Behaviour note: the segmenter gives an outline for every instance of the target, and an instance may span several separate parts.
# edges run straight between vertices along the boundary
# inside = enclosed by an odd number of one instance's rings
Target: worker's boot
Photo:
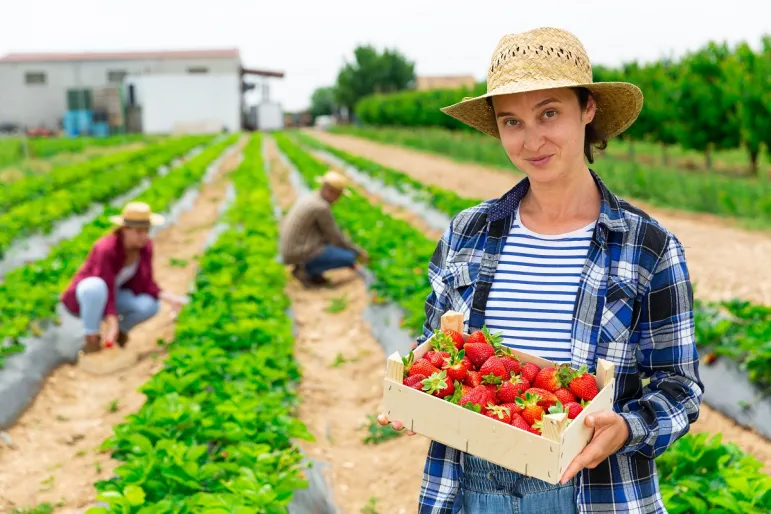
[[[101,350],[101,338],[99,334],[94,334],[90,335],[85,335],[85,343],[82,350],[84,354],[90,354],[98,352]]]
[[[128,342],[129,338],[127,333],[120,331],[117,339],[117,343],[121,348],[125,348]]]

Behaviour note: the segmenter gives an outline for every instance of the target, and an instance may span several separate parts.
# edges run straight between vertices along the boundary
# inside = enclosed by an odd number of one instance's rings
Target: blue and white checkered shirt
[[[614,408],[629,424],[630,437],[621,450],[593,469],[582,469],[577,478],[579,513],[666,513],[657,483],[655,458],[682,436],[697,419],[704,389],[698,373],[698,354],[695,346],[692,287],[682,245],[677,238],[640,210],[612,194],[593,170],[591,173],[601,193],[601,209],[579,285],[571,330],[572,368],[585,365],[594,373],[598,357],[616,364],[616,390]],[[482,328],[485,318],[485,309],[499,259],[520,201],[530,186],[526,178],[501,198],[481,203],[456,215],[440,240],[428,268],[432,290],[425,304],[427,318],[420,344],[440,327],[440,318],[448,309],[464,313],[464,329],[468,332]],[[463,453],[432,440],[429,448],[419,502],[419,514],[447,514],[461,512]],[[643,388],[642,379],[650,377],[650,383]]]

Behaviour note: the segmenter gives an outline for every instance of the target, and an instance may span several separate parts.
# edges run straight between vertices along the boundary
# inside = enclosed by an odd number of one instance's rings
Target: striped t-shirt
[[[556,235],[545,235],[534,233],[521,224],[518,211],[501,255],[486,307],[486,324],[492,333],[500,332],[506,346],[539,356],[560,363],[569,363],[571,359],[571,339],[572,317],[581,274],[585,263],[595,226],[594,222],[573,232]]]

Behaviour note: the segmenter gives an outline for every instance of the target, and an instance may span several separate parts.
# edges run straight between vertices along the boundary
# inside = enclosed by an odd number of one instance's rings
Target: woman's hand
[[[585,417],[585,426],[596,428],[591,441],[578,456],[576,456],[566,470],[561,479],[561,483],[565,484],[570,480],[580,471],[585,468],[593,469],[611,455],[620,450],[629,438],[629,428],[623,417],[613,411],[604,411]]]
[[[386,426],[391,423],[393,429],[397,431],[401,431],[405,428],[402,422],[397,420],[390,422],[387,416],[383,412],[377,417],[378,421],[382,426]],[[412,436],[416,435],[416,433],[408,429],[407,434],[408,436]]]
[[[170,304],[171,307],[174,312],[179,312],[184,304],[188,303],[189,300],[186,297],[174,294],[167,291],[161,291],[160,298]]]
[[[119,325],[117,316],[111,315],[106,317],[106,329],[104,337],[105,342],[115,343],[118,337],[119,329]]]

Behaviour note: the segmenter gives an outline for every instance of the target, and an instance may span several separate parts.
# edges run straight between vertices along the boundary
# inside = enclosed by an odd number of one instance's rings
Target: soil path
[[[161,368],[165,352],[157,344],[158,339],[173,340],[175,328],[168,305],[163,303],[158,315],[133,330],[126,351],[139,355],[139,361],[131,367],[109,375],[91,375],[78,366],[61,367],[53,373],[32,405],[8,432],[15,446],[12,450],[0,443],[0,512],[9,512],[13,509],[48,502],[64,507],[66,512],[89,505],[95,500],[94,482],[111,478],[118,463],[107,453],[100,453],[99,448],[103,441],[113,434],[112,427],[140,409],[146,398],[136,390]],[[236,148],[224,158],[212,182],[203,185],[192,209],[183,213],[173,225],[154,236],[155,275],[162,288],[180,294],[186,293],[189,284],[195,277],[195,261],[218,218],[218,209],[225,197],[229,173],[237,166],[239,154],[245,142],[243,137]],[[185,266],[170,266],[171,258],[188,261]]]
[[[299,389],[301,400],[298,415],[317,439],[315,443],[299,442],[304,451],[313,458],[328,463],[327,481],[333,489],[334,503],[342,514],[357,514],[361,512],[402,513],[416,512],[428,440],[420,436],[408,437],[404,435],[376,444],[364,444],[363,439],[370,424],[369,416],[376,416],[380,411],[382,400],[382,384],[386,355],[363,319],[363,313],[368,303],[368,291],[362,279],[350,270],[325,273],[332,283],[329,287],[306,289],[293,279],[287,287],[298,330],[296,356],[301,365],[303,379]],[[274,142],[270,141],[267,147],[267,158],[271,164],[271,185],[282,209],[286,210],[295,200],[296,194],[288,178],[288,171],[277,157]],[[333,314],[327,311],[334,300],[343,298],[346,308]],[[370,505],[375,510],[361,510]]]
[[[771,233],[744,230],[735,226],[730,220],[711,215],[690,213],[647,206],[643,202],[633,201],[678,236],[685,246],[690,270],[696,289],[697,296],[703,299],[716,301],[740,298],[760,304],[771,305],[771,275],[767,263],[771,250]],[[465,197],[487,199],[498,197],[515,185],[522,175],[489,167],[462,163],[443,157],[396,146],[382,144],[351,136],[309,130],[309,134],[328,144],[403,172],[427,184],[433,184],[452,190]]]
[[[767,473],[771,473],[771,441],[754,431],[743,427],[735,423],[732,419],[713,409],[706,404],[702,404],[699,420],[690,427],[693,432],[723,433],[723,442],[734,442],[744,451],[754,455],[764,463],[764,469]],[[430,239],[440,240],[442,233],[427,226],[420,217],[410,212],[392,205],[383,204],[377,196],[370,194],[366,194],[372,203],[380,204],[384,211],[393,217],[405,220],[423,232]],[[343,169],[331,164],[331,167],[342,173],[346,173]],[[314,153],[318,157],[319,153]]]

